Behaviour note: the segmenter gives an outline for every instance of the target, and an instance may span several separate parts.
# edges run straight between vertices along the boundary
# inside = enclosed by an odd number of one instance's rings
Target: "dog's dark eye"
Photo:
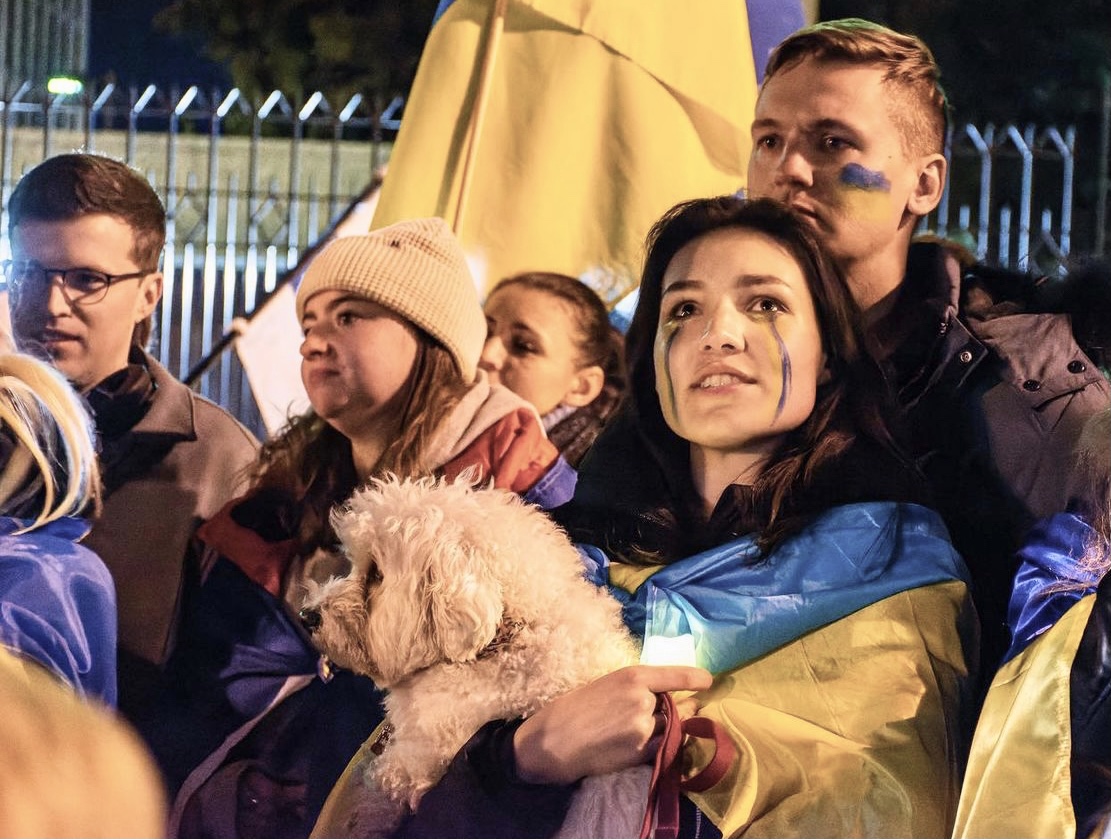
[[[383,578],[379,567],[375,564],[370,564],[366,572],[365,579],[365,583],[367,587],[381,583]]]

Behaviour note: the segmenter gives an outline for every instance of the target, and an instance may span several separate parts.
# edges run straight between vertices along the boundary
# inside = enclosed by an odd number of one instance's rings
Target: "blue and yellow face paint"
[[[841,197],[848,213],[865,219],[881,219],[890,213],[891,205],[890,200],[891,184],[882,171],[869,169],[855,162],[842,167],[838,180]]]
[[[685,324],[683,320],[669,318],[658,327],[654,347],[654,357],[656,388],[662,412],[668,424],[674,428],[679,427],[678,407],[671,367],[671,352],[675,341]],[[781,371],[781,392],[771,421],[772,425],[780,418],[790,397],[792,384],[792,362],[785,343],[776,325],[777,313],[756,316],[757,321],[766,324],[778,353]]]
[[[840,181],[847,186],[870,192],[890,192],[892,186],[883,173],[877,170],[871,170],[857,163],[849,163],[841,170]]]
[[[792,370],[790,357],[785,344],[776,326],[776,319],[773,314],[767,322],[775,339],[780,357],[781,369],[781,392],[773,421],[778,420],[782,414],[790,395]]]
[[[757,315],[757,321],[766,324],[775,343],[776,351],[779,357],[781,372],[781,392],[771,421],[773,425],[781,416],[790,397],[792,378],[792,363],[786,345],[777,327],[778,312],[768,312]]]
[[[654,359],[656,388],[664,418],[670,426],[675,427],[678,423],[678,415],[674,384],[670,366],[671,349],[683,325],[683,321],[670,317],[658,326],[654,348]]]

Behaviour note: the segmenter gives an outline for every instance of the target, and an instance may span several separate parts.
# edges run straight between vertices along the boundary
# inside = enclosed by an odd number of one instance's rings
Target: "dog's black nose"
[[[311,608],[302,608],[299,612],[299,616],[302,626],[311,634],[321,626],[322,621],[322,617],[319,610]]]

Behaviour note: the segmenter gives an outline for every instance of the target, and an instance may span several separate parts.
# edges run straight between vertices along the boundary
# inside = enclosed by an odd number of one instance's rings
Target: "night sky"
[[[151,22],[157,11],[169,4],[169,0],[92,0],[89,54],[89,80],[98,84],[113,79],[124,84],[143,86],[153,83],[163,86],[215,86],[225,90],[230,87],[230,80],[223,68],[201,57],[197,43],[183,38],[174,38],[154,31]]]

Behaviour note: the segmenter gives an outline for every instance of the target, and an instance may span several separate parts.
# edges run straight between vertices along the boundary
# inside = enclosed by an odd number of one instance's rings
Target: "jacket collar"
[[[475,382],[437,430],[429,449],[427,464],[430,469],[438,469],[459,455],[484,432],[509,413],[524,408],[532,412],[539,427],[541,421],[532,405],[507,388],[498,384],[492,384],[484,371],[479,370]]]
[[[1029,281],[1024,275],[995,271],[996,276],[977,266],[962,266],[953,251],[934,242],[911,245],[904,291],[897,304],[898,315],[911,330],[886,363],[902,405],[911,409],[926,393],[954,394],[990,352],[1001,362],[999,377],[1017,392],[1033,410],[1062,394],[1073,392],[1103,378],[1101,373],[1076,344],[1069,316],[1044,311],[1023,292]]]
[[[157,391],[150,409],[132,429],[135,434],[153,438],[163,438],[168,441],[193,440],[197,438],[195,420],[194,392],[172,376],[151,354],[137,349],[141,362],[147,366]]]
[[[987,347],[966,326],[958,316],[962,291],[962,266],[954,253],[938,242],[914,243],[908,253],[907,270],[900,296],[892,315],[900,321],[899,330],[903,336],[894,352],[884,362],[903,408],[911,408],[928,392],[933,390],[956,391],[988,353]]]
[[[177,443],[197,440],[193,392],[176,379],[150,355],[141,349],[133,348],[128,363],[146,365],[154,386],[149,408],[133,426],[111,438],[101,436],[101,458],[106,494],[111,494],[116,488],[157,462]]]

